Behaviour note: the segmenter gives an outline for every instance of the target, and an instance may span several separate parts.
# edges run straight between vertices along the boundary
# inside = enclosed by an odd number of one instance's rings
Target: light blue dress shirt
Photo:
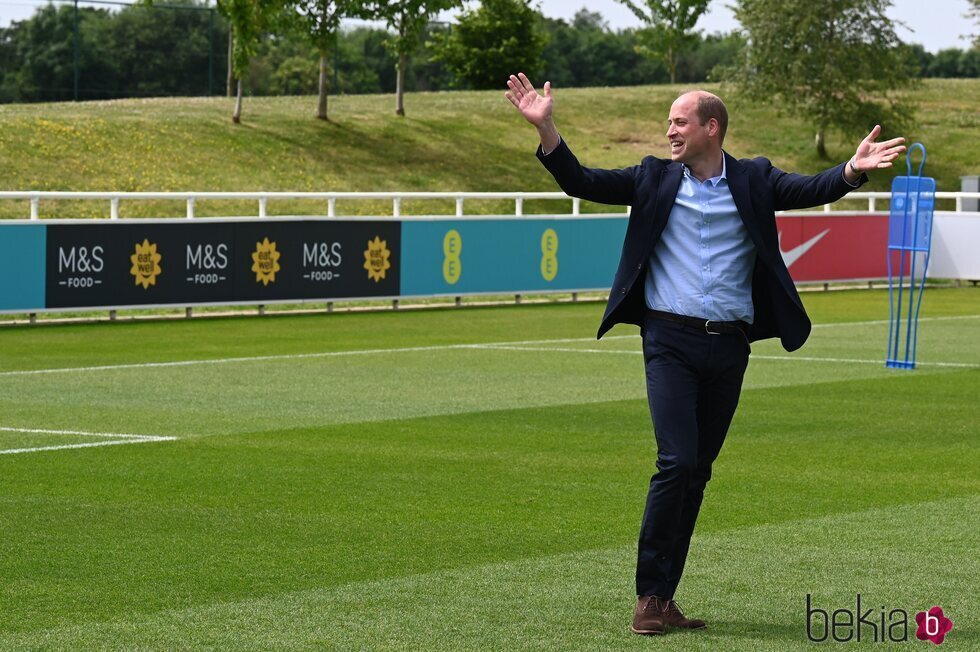
[[[722,175],[699,182],[684,165],[681,184],[667,223],[651,255],[645,283],[645,299],[647,308],[716,321],[744,321],[752,324],[754,316],[751,281],[756,258],[755,248],[739,215],[728,184],[726,165],[723,161]]]

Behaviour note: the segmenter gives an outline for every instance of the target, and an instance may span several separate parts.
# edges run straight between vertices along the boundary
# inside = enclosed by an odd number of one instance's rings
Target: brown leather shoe
[[[638,599],[635,609],[633,622],[631,626],[631,631],[636,634],[649,635],[660,635],[666,633],[665,610],[669,601],[661,599],[656,596],[643,596]]]
[[[703,629],[707,627],[705,621],[698,619],[690,619],[686,618],[677,604],[673,599],[666,602],[663,616],[665,624],[669,627],[683,629]]]

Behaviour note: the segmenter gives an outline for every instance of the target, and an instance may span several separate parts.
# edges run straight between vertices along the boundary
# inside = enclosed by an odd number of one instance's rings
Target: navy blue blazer
[[[787,352],[796,350],[804,344],[811,330],[811,324],[780,253],[774,211],[813,207],[836,201],[855,188],[844,181],[842,164],[812,176],[787,173],[776,168],[765,158],[737,160],[725,153],[728,183],[737,209],[757,252],[752,281],[754,320],[748,337],[752,341],[778,336]],[[666,224],[682,179],[682,165],[667,159],[646,156],[639,165],[615,170],[584,168],[563,141],[546,157],[539,146],[537,156],[566,194],[593,202],[631,207],[623,249],[605,312],[597,334],[598,339],[618,322],[642,325],[646,308],[644,292],[646,269],[654,247]],[[868,180],[862,175],[859,186]]]

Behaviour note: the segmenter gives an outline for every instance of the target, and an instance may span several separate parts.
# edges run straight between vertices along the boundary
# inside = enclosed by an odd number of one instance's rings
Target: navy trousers
[[[720,451],[737,405],[750,351],[748,340],[742,333],[708,334],[705,328],[665,321],[648,315],[642,330],[648,397],[657,445],[657,472],[652,476],[639,538],[636,583],[637,596],[655,595],[672,600],[681,578],[706,485],[711,476],[711,466]]]

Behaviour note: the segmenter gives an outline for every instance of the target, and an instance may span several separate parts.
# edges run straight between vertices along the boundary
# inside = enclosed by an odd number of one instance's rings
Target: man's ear
[[[712,117],[713,118],[709,118],[707,125],[708,129],[708,135],[713,137],[719,134],[720,127],[717,119]]]

